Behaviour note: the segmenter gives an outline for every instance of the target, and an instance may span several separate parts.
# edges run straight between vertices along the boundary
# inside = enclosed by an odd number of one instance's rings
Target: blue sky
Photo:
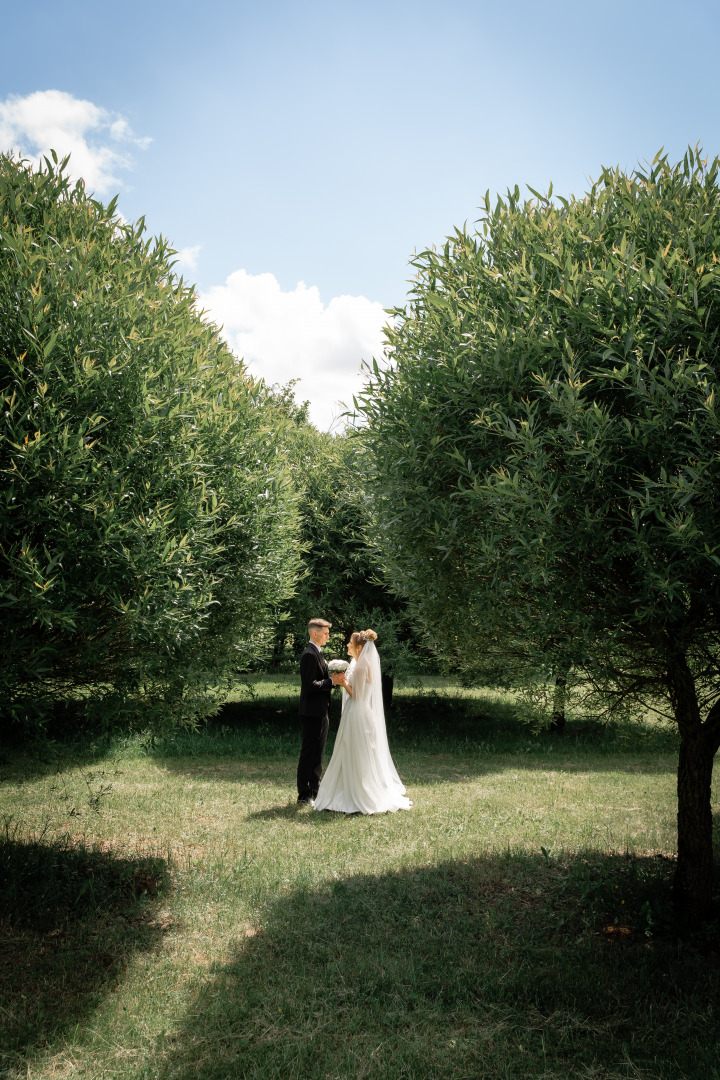
[[[37,155],[49,138],[74,152],[70,163],[89,177],[101,198],[120,192],[119,208],[130,220],[144,214],[151,231],[164,233],[184,255],[183,270],[198,285],[203,303],[253,370],[272,382],[300,376],[299,398],[311,398],[315,420],[325,428],[358,384],[360,361],[381,350],[383,309],[404,302],[412,252],[441,241],[453,226],[476,220],[482,194],[517,184],[580,193],[603,164],[630,167],[664,147],[674,159],[698,141],[711,156],[720,152],[720,117],[716,62],[720,33],[720,4],[708,0],[528,3],[363,1],[348,3],[205,0],[205,4],[127,0],[122,6],[76,1],[5,0],[0,44],[0,142]]]

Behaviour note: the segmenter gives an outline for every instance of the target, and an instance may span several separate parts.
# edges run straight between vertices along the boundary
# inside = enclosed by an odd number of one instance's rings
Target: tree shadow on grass
[[[55,841],[18,839],[7,832],[0,840],[0,1011],[4,1020],[0,1028],[0,1074],[15,1067],[23,1073],[24,1056],[43,1047],[86,1018],[102,996],[115,988],[128,960],[136,951],[153,949],[169,927],[156,915],[162,898],[169,888],[168,869],[164,859],[148,857],[129,859],[70,843],[68,839]]]
[[[556,769],[574,771],[666,771],[668,762],[658,763],[658,755],[667,758],[675,753],[674,733],[670,730],[644,731],[632,724],[609,732],[596,725],[562,737],[546,732],[534,733],[528,726],[519,707],[506,700],[435,697],[405,695],[387,714],[388,739],[396,763],[413,768],[414,757],[431,755],[437,765],[430,783],[450,782],[498,771],[498,758],[507,758],[507,767],[527,769]],[[227,702],[215,718],[198,732],[175,732],[158,741],[152,752],[159,764],[170,771],[209,776],[216,767],[223,780],[257,781],[256,769],[246,772],[245,761],[282,761],[299,753],[300,733],[295,700],[279,698],[269,700]],[[339,703],[333,700],[330,723],[331,733],[326,754],[328,760],[339,721]],[[413,780],[400,770],[406,782],[424,782],[419,775]],[[634,754],[632,762],[622,759]],[[647,757],[647,765],[637,759]]]
[[[172,1042],[152,1064],[153,1075],[174,1080],[225,1080],[229,1077],[333,1080],[435,1080],[439,1078],[597,1080],[695,1080],[714,1077],[720,1050],[720,975],[718,927],[680,942],[672,933],[668,891],[672,860],[602,856],[590,853],[564,862],[528,856],[490,857],[330,882],[318,889],[299,889],[270,905],[260,928],[238,942],[229,961],[214,968]]]
[[[248,820],[279,820],[284,819],[288,821],[299,820],[305,820],[308,814],[307,809],[293,801],[264,809],[247,815]]]
[[[38,739],[24,744],[4,742],[0,746],[0,783],[25,783],[79,767],[102,768],[105,761],[113,755],[115,745],[108,739],[77,738],[63,742],[46,739]]]
[[[312,809],[293,802],[288,804],[283,804],[247,814],[245,820],[285,820],[291,823],[295,821],[304,827],[309,824],[316,826],[321,825],[324,829],[334,824],[339,825],[351,818],[364,816],[359,812],[355,814],[349,814],[326,811],[316,812]]]
[[[394,754],[420,753],[465,755],[470,776],[488,771],[481,764],[488,755],[513,755],[533,769],[538,759],[549,758],[559,768],[568,757],[584,758],[606,754],[609,761],[624,754],[673,755],[677,749],[676,731],[658,724],[652,730],[632,722],[605,727],[600,723],[569,721],[565,736],[531,730],[522,704],[489,692],[476,698],[450,692],[418,691],[408,688],[398,690],[393,707],[387,711],[388,736]],[[144,750],[171,772],[195,772],[198,758],[264,758],[271,760],[295,755],[299,750],[300,733],[295,684],[260,686],[261,692],[223,703],[217,714],[196,730],[176,729],[161,734],[140,736]],[[78,766],[100,766],[128,736],[125,731],[79,731],[76,724],[68,723],[50,728],[51,737],[44,736],[29,744],[20,738],[0,744],[0,781],[26,781]],[[331,732],[337,732],[340,716],[340,698],[335,695],[331,707]]]

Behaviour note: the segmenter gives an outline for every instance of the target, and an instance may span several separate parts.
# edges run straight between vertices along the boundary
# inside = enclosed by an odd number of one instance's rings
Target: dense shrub
[[[280,605],[291,590],[295,569],[295,510],[278,447],[277,424],[268,417],[264,387],[254,384],[195,306],[194,291],[172,273],[172,251],[163,239],[146,239],[142,220],[134,226],[72,184],[55,158],[38,170],[7,157],[0,158],[0,392],[3,402],[0,436],[0,646],[3,655],[0,706],[12,722],[41,723],[55,703],[77,702],[93,715],[126,719],[190,718],[207,708],[208,687],[264,653]]]

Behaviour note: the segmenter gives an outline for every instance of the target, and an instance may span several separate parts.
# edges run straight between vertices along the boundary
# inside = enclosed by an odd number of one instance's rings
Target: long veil
[[[354,676],[354,672],[356,665],[356,660],[352,659],[350,662],[348,667],[345,672],[346,676],[352,683]],[[350,695],[343,689],[342,694],[341,715],[345,713],[346,708],[351,700]]]
[[[384,784],[399,785],[403,792],[405,791],[391,757],[387,736],[382,693],[382,678],[380,658],[374,641],[367,641],[363,647],[354,669],[352,682],[354,690],[360,693],[368,710],[367,719],[369,723],[368,735],[375,751],[377,765]]]

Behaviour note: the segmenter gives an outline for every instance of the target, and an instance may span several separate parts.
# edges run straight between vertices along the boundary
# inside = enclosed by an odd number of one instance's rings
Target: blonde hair
[[[373,641],[377,640],[377,635],[375,631],[371,629],[352,633],[350,640],[350,643],[361,648],[369,641]]]

